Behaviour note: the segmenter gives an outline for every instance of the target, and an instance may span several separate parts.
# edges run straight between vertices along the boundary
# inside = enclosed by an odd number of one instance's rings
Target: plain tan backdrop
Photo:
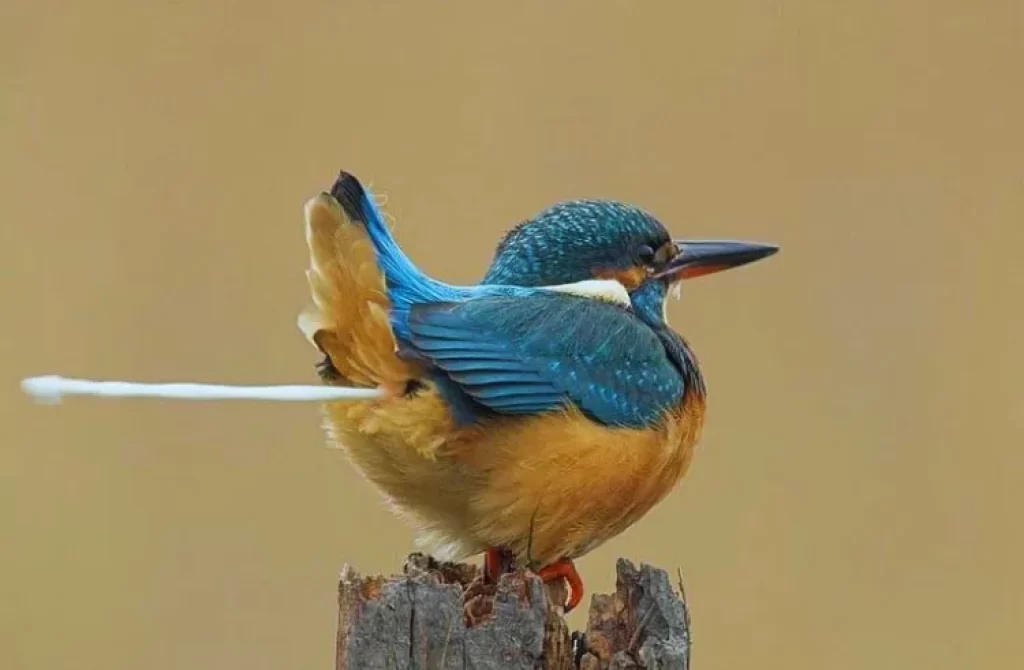
[[[336,451],[325,449],[316,406],[72,399],[58,408],[35,406],[19,393],[17,379],[33,374],[248,383],[311,382],[316,357],[293,324],[306,299],[301,204],[346,167],[388,196],[399,240],[427,271],[457,283],[479,279],[502,230],[557,200],[609,196],[645,205],[681,236],[754,238],[779,242],[784,251],[765,263],[691,283],[669,314],[700,355],[710,386],[709,426],[691,473],[678,490],[639,524],[578,563],[592,592],[610,589],[617,555],[683,570],[692,601],[697,668],[1019,668],[1024,589],[1022,398],[1024,154],[1024,11],[1020,2],[763,2],[560,3],[138,2],[45,3],[19,0],[0,8],[2,99],[2,423],[0,463],[0,667],[11,669],[327,668],[332,664],[336,573],[345,561],[371,573],[396,570],[412,539]]]

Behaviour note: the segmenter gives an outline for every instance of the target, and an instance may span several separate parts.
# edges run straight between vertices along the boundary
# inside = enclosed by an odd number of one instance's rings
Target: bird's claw
[[[584,592],[583,583],[571,559],[563,558],[549,565],[543,567],[535,571],[545,584],[560,579],[565,579],[569,587],[569,594],[568,599],[564,606],[564,613],[568,614],[577,607],[582,600]],[[496,584],[501,575],[516,569],[515,554],[503,548],[492,548],[487,550],[484,560],[483,582],[489,584]],[[467,593],[467,606],[470,600]]]
[[[493,613],[493,600],[496,593],[496,587],[494,583],[488,581],[485,575],[480,574],[466,586],[463,596],[463,610],[466,626],[472,628]]]
[[[463,606],[463,610],[465,622],[467,628],[473,628],[480,622],[493,613],[493,598],[485,598],[485,594],[479,593],[466,599]]]
[[[582,600],[584,592],[583,582],[571,559],[564,558],[540,569],[537,574],[546,583],[559,579],[566,579],[570,590],[568,599],[564,607],[564,613],[567,614],[576,608]]]

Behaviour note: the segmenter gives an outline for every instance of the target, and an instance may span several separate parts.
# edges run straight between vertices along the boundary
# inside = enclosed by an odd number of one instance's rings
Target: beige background
[[[396,570],[411,538],[335,451],[324,448],[315,406],[73,399],[59,408],[35,408],[16,387],[29,374],[257,383],[310,382],[316,358],[293,324],[305,299],[301,206],[344,166],[388,194],[401,242],[428,271],[453,282],[478,279],[502,230],[559,199],[612,196],[648,206],[681,236],[773,239],[785,249],[767,263],[693,283],[669,314],[696,347],[709,379],[711,408],[704,447],[680,489],[628,533],[579,562],[591,592],[611,588],[614,556],[623,555],[684,571],[693,606],[696,668],[1011,668],[1022,664],[1022,335],[1024,172],[1024,11],[1020,2],[941,2],[514,3],[240,2],[6,2],[0,10],[3,319],[0,466],[0,668],[331,668],[335,574],[345,560],[371,572]]]

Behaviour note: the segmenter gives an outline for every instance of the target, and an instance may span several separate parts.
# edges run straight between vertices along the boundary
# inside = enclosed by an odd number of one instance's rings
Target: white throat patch
[[[575,283],[541,287],[543,289],[595,299],[607,301],[628,307],[631,303],[628,291],[621,283],[615,280],[587,280]]]

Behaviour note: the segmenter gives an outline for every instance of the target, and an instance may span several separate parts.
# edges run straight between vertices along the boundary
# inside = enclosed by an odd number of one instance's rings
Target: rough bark
[[[536,575],[527,571],[503,575],[497,585],[485,584],[479,569],[473,565],[436,562],[420,554],[410,555],[401,575],[363,577],[346,565],[340,575],[336,670],[480,670],[503,669],[542,670],[627,670],[631,669],[688,670],[690,649],[689,616],[681,586],[675,591],[666,571],[643,564],[638,568],[626,559],[618,560],[616,592],[592,596],[586,632],[570,634],[561,612],[566,593],[564,585],[550,585],[550,592]]]

